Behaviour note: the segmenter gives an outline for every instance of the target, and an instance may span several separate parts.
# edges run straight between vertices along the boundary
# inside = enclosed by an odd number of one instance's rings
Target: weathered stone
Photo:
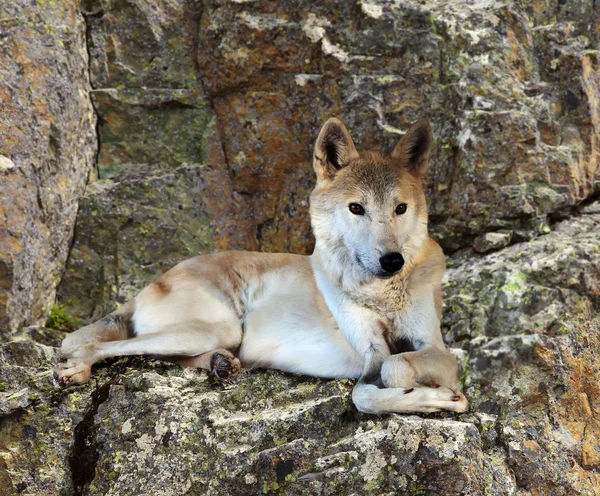
[[[490,439],[490,446],[504,445],[508,448],[503,460],[514,474],[517,487],[524,491],[538,491],[542,494],[593,494],[600,480],[596,472],[599,463],[600,423],[596,401],[600,379],[600,317],[597,313],[600,290],[600,214],[593,203],[585,209],[590,213],[557,224],[553,232],[527,244],[518,244],[478,259],[461,254],[451,260],[445,289],[446,303],[443,320],[449,342],[468,351],[464,369],[466,392],[473,409],[496,417],[486,428],[495,433]]]
[[[8,495],[17,494],[70,494],[72,489],[69,461],[73,439],[73,431],[82,419],[90,404],[90,396],[75,392],[63,398],[53,382],[50,371],[58,359],[55,348],[35,341],[40,336],[45,343],[51,335],[51,344],[58,345],[63,334],[59,331],[41,332],[37,329],[30,329],[0,344],[0,493]]]
[[[493,337],[523,333],[533,334],[544,331],[555,334],[560,333],[565,317],[586,311],[591,302],[595,304],[600,286],[600,256],[598,249],[600,214],[594,213],[570,219],[557,224],[553,232],[529,243],[516,245],[481,258],[474,258],[466,252],[458,254],[449,261],[444,291],[446,307],[443,322],[448,331],[450,340],[456,342],[481,336]]]
[[[97,383],[63,391],[50,387],[49,360],[0,367],[3,381],[11,368],[20,368],[23,378],[11,384],[30,386],[29,403],[8,417],[2,417],[3,427],[0,433],[0,459],[4,464],[4,487],[34,493],[45,491],[84,494],[131,493],[174,493],[212,494],[216,491],[237,494],[284,491],[288,494],[335,494],[350,492],[440,491],[446,494],[481,493],[483,460],[480,435],[474,423],[451,420],[451,414],[439,414],[436,419],[397,416],[371,417],[358,414],[353,408],[350,396],[353,380],[324,381],[269,371],[244,372],[234,381],[222,384],[202,372],[144,359],[127,359],[100,366],[96,373]],[[23,340],[22,349],[33,355],[41,345]],[[36,473],[44,473],[46,477],[34,478]],[[9,359],[1,349],[1,359]]]
[[[2,116],[0,120],[0,280],[0,338],[4,338],[25,324],[43,321],[55,297],[55,289],[61,277],[73,233],[78,199],[82,192],[96,153],[95,120],[88,94],[88,63],[85,42],[85,27],[76,1],[52,2],[42,7],[34,2],[18,0],[0,4],[0,104]]]
[[[485,233],[479,236],[475,241],[473,245],[474,250],[479,253],[484,253],[502,248],[507,246],[510,244],[512,233],[510,232],[491,232],[489,233]]]
[[[195,88],[197,84],[194,64],[193,48],[196,24],[193,3],[182,0],[161,0],[152,2],[113,0],[84,0],[82,8],[88,27],[88,47],[90,55],[90,68],[92,84],[95,88]]]
[[[254,372],[242,375],[233,386],[217,393],[203,373],[199,381],[192,375],[162,377],[148,372],[131,376],[129,385],[112,387],[107,401],[98,409],[98,417],[111,420],[100,422],[96,442],[100,455],[96,469],[110,476],[92,481],[90,493],[161,491],[179,493],[187,491],[193,494],[241,494],[282,491],[288,494],[327,494],[431,490],[454,494],[464,491],[477,493],[481,488],[480,471],[482,462],[479,432],[474,425],[450,420],[424,420],[418,417],[391,416],[383,419],[367,419],[351,413],[350,384],[344,381],[319,381],[297,378],[274,372]],[[189,449],[200,446],[205,449]]]
[[[200,92],[196,90],[166,90],[160,89],[128,90],[105,89],[92,91],[92,97],[95,108],[101,118],[101,123],[99,128],[101,144],[97,163],[98,175],[103,179],[113,176],[118,170],[136,163],[145,164],[159,163],[176,166],[186,163],[206,163],[208,156],[207,136],[214,125],[212,114]]]
[[[436,143],[429,180],[430,211],[434,232],[445,247],[455,249],[469,244],[481,231],[502,228],[540,235],[529,227],[533,219],[575,204],[593,192],[598,185],[598,64],[595,53],[599,41],[588,19],[598,15],[588,2],[572,9],[553,3],[543,7],[501,2],[478,4],[459,2],[429,2],[393,4],[375,1],[357,8],[333,1],[310,6],[296,1],[274,4],[206,2],[200,25],[199,62],[208,96],[213,100],[229,165],[236,171],[233,190],[243,192],[246,209],[252,211],[259,226],[272,224],[284,196],[284,179],[291,170],[310,171],[310,147],[325,116],[339,115],[348,125],[359,147],[391,147],[411,122],[424,115],[432,121]],[[274,230],[261,237],[259,248],[280,247]],[[550,51],[556,59],[550,71],[546,57]],[[311,249],[311,241],[307,238],[297,249]],[[309,232],[295,220],[296,233]],[[548,24],[554,16],[569,24]],[[276,223],[285,228],[286,220]]]

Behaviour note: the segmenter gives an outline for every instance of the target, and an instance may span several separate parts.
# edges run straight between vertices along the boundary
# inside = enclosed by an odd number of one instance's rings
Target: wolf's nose
[[[392,252],[384,255],[379,259],[381,267],[385,272],[391,275],[401,270],[404,264],[404,260],[401,254],[396,252]]]

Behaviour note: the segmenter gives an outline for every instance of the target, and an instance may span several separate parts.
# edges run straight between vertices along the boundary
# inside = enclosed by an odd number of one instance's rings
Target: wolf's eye
[[[405,213],[407,210],[407,204],[403,203],[399,204],[398,204],[395,210],[395,212],[397,215],[401,215]]]
[[[357,215],[364,215],[365,211],[363,207],[359,204],[355,203],[351,203],[350,205],[349,203],[349,209],[352,214]]]

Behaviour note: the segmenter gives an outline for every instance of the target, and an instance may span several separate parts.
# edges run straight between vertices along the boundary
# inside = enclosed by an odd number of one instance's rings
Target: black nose
[[[396,252],[392,252],[384,255],[379,259],[381,267],[383,271],[391,275],[401,270],[404,264],[404,260],[401,254]]]

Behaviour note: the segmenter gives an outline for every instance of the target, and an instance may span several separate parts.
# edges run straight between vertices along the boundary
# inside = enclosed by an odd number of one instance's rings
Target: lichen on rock
[[[0,230],[0,338],[4,339],[24,326],[43,323],[54,301],[56,287],[60,280],[71,242],[77,213],[78,200],[82,193],[97,150],[95,127],[96,119],[89,96],[88,60],[85,39],[85,26],[79,8],[79,2],[73,1],[50,2],[45,8],[35,2],[18,1],[4,2],[0,5]]]

